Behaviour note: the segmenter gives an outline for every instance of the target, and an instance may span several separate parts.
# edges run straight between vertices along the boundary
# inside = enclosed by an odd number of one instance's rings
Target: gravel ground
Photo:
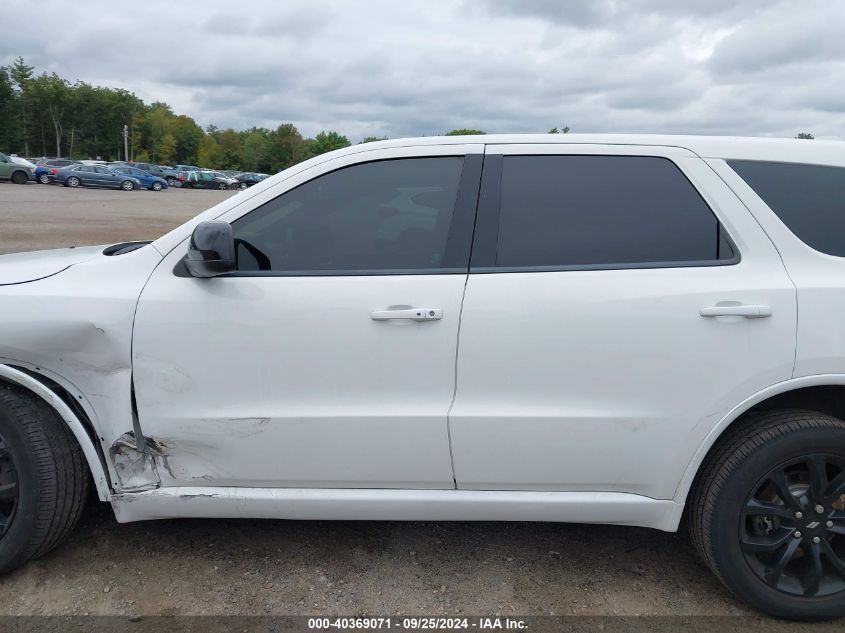
[[[563,615],[750,616],[727,621],[731,626],[760,630],[841,629],[840,624],[794,625],[761,618],[733,599],[696,557],[685,533],[669,534],[647,529],[560,524],[304,522],[224,520],[179,520],[117,525],[108,506],[93,501],[69,541],[44,558],[0,579],[0,615],[183,615],[244,614],[256,615],[329,614]],[[153,238],[231,194],[227,192],[170,190],[165,192],[80,190],[38,185],[17,186],[0,183],[0,252]],[[725,621],[694,617],[677,628],[667,619],[669,630],[725,630]],[[607,630],[654,629],[654,620],[613,619]]]
[[[14,185],[7,182],[0,182],[0,254],[5,253],[78,245],[102,244],[120,241],[154,239],[206,209],[236,193],[227,191],[170,189],[160,192],[145,190],[129,191],[81,188],[73,189],[56,185]]]

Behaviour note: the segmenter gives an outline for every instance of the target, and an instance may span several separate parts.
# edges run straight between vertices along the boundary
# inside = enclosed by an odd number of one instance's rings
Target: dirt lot
[[[53,553],[0,580],[0,615],[33,614],[169,615],[182,614],[361,614],[682,615],[753,615],[727,628],[754,626],[754,630],[797,630],[796,626],[758,618],[731,597],[696,557],[685,535],[622,527],[545,524],[320,522],[186,520],[117,525],[107,506],[91,501],[82,522],[69,541]],[[231,193],[173,190],[161,193],[83,190],[37,185],[17,186],[0,183],[0,252],[156,237]],[[678,628],[685,630],[725,630],[724,621],[697,617]],[[637,630],[637,620],[626,620],[625,630]]]
[[[118,241],[152,239],[159,236],[195,215],[235,193],[226,191],[186,190],[174,188],[161,192],[142,190],[127,192],[118,190],[73,189],[55,185],[46,186],[32,184],[21,186],[3,182],[0,187],[0,253],[6,253],[74,245],[101,244]]]

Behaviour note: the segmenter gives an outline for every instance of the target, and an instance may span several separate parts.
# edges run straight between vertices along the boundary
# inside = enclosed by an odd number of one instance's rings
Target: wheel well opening
[[[9,365],[19,371],[26,374],[43,385],[48,389],[59,397],[71,410],[77,417],[95,446],[99,446],[99,439],[91,421],[84,409],[74,397],[62,386],[54,381],[39,373],[17,365]],[[8,384],[14,384],[19,387],[22,386],[11,382]]]
[[[695,492],[700,481],[708,470],[713,457],[723,445],[754,422],[756,414],[776,410],[799,409],[821,413],[845,420],[845,385],[822,385],[818,386],[805,387],[775,395],[758,403],[743,413],[727,427],[709,449],[696,474],[687,496],[687,508]],[[688,514],[685,508],[684,521]]]
[[[761,411],[768,411],[784,409],[803,409],[827,414],[845,420],[845,385],[824,385],[801,388],[773,396],[759,403],[741,415],[729,428]]]
[[[46,388],[58,396],[71,410],[75,414],[91,441],[104,472],[108,472],[100,439],[91,420],[85,410],[72,394],[59,384],[44,375],[21,366],[9,365],[11,367],[29,376],[40,383]],[[6,380],[0,377],[1,381],[19,388],[27,388],[13,381]]]

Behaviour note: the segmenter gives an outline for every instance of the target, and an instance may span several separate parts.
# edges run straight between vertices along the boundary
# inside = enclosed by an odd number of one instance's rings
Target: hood
[[[30,282],[57,274],[71,266],[94,258],[102,253],[104,246],[90,246],[86,247],[72,247],[60,249],[28,252],[0,255],[0,286]]]
[[[29,168],[33,171],[36,167],[36,165],[29,161],[25,159],[15,156],[9,157],[12,162]]]

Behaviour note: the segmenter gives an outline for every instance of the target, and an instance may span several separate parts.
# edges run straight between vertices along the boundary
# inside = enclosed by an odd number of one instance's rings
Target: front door
[[[139,301],[133,346],[135,392],[142,431],[168,455],[159,473],[164,485],[214,485],[275,487],[454,488],[446,417],[454,394],[457,337],[481,167],[481,148],[468,155],[465,148],[444,147],[443,154],[413,159],[411,149],[366,151],[369,160],[339,167],[332,163],[312,168],[294,189],[282,182],[277,191],[259,194],[247,213],[239,207],[222,218],[231,221],[238,246],[238,272],[213,279],[191,279],[180,265],[188,241],[171,252],[153,274]]]
[[[520,489],[627,492],[663,499],[672,497],[699,444],[730,409],[761,389],[791,377],[795,350],[796,293],[771,242],[739,201],[699,157],[678,148],[577,145],[511,146],[488,147],[476,235],[462,318],[456,396],[449,419],[457,485],[467,489]]]

